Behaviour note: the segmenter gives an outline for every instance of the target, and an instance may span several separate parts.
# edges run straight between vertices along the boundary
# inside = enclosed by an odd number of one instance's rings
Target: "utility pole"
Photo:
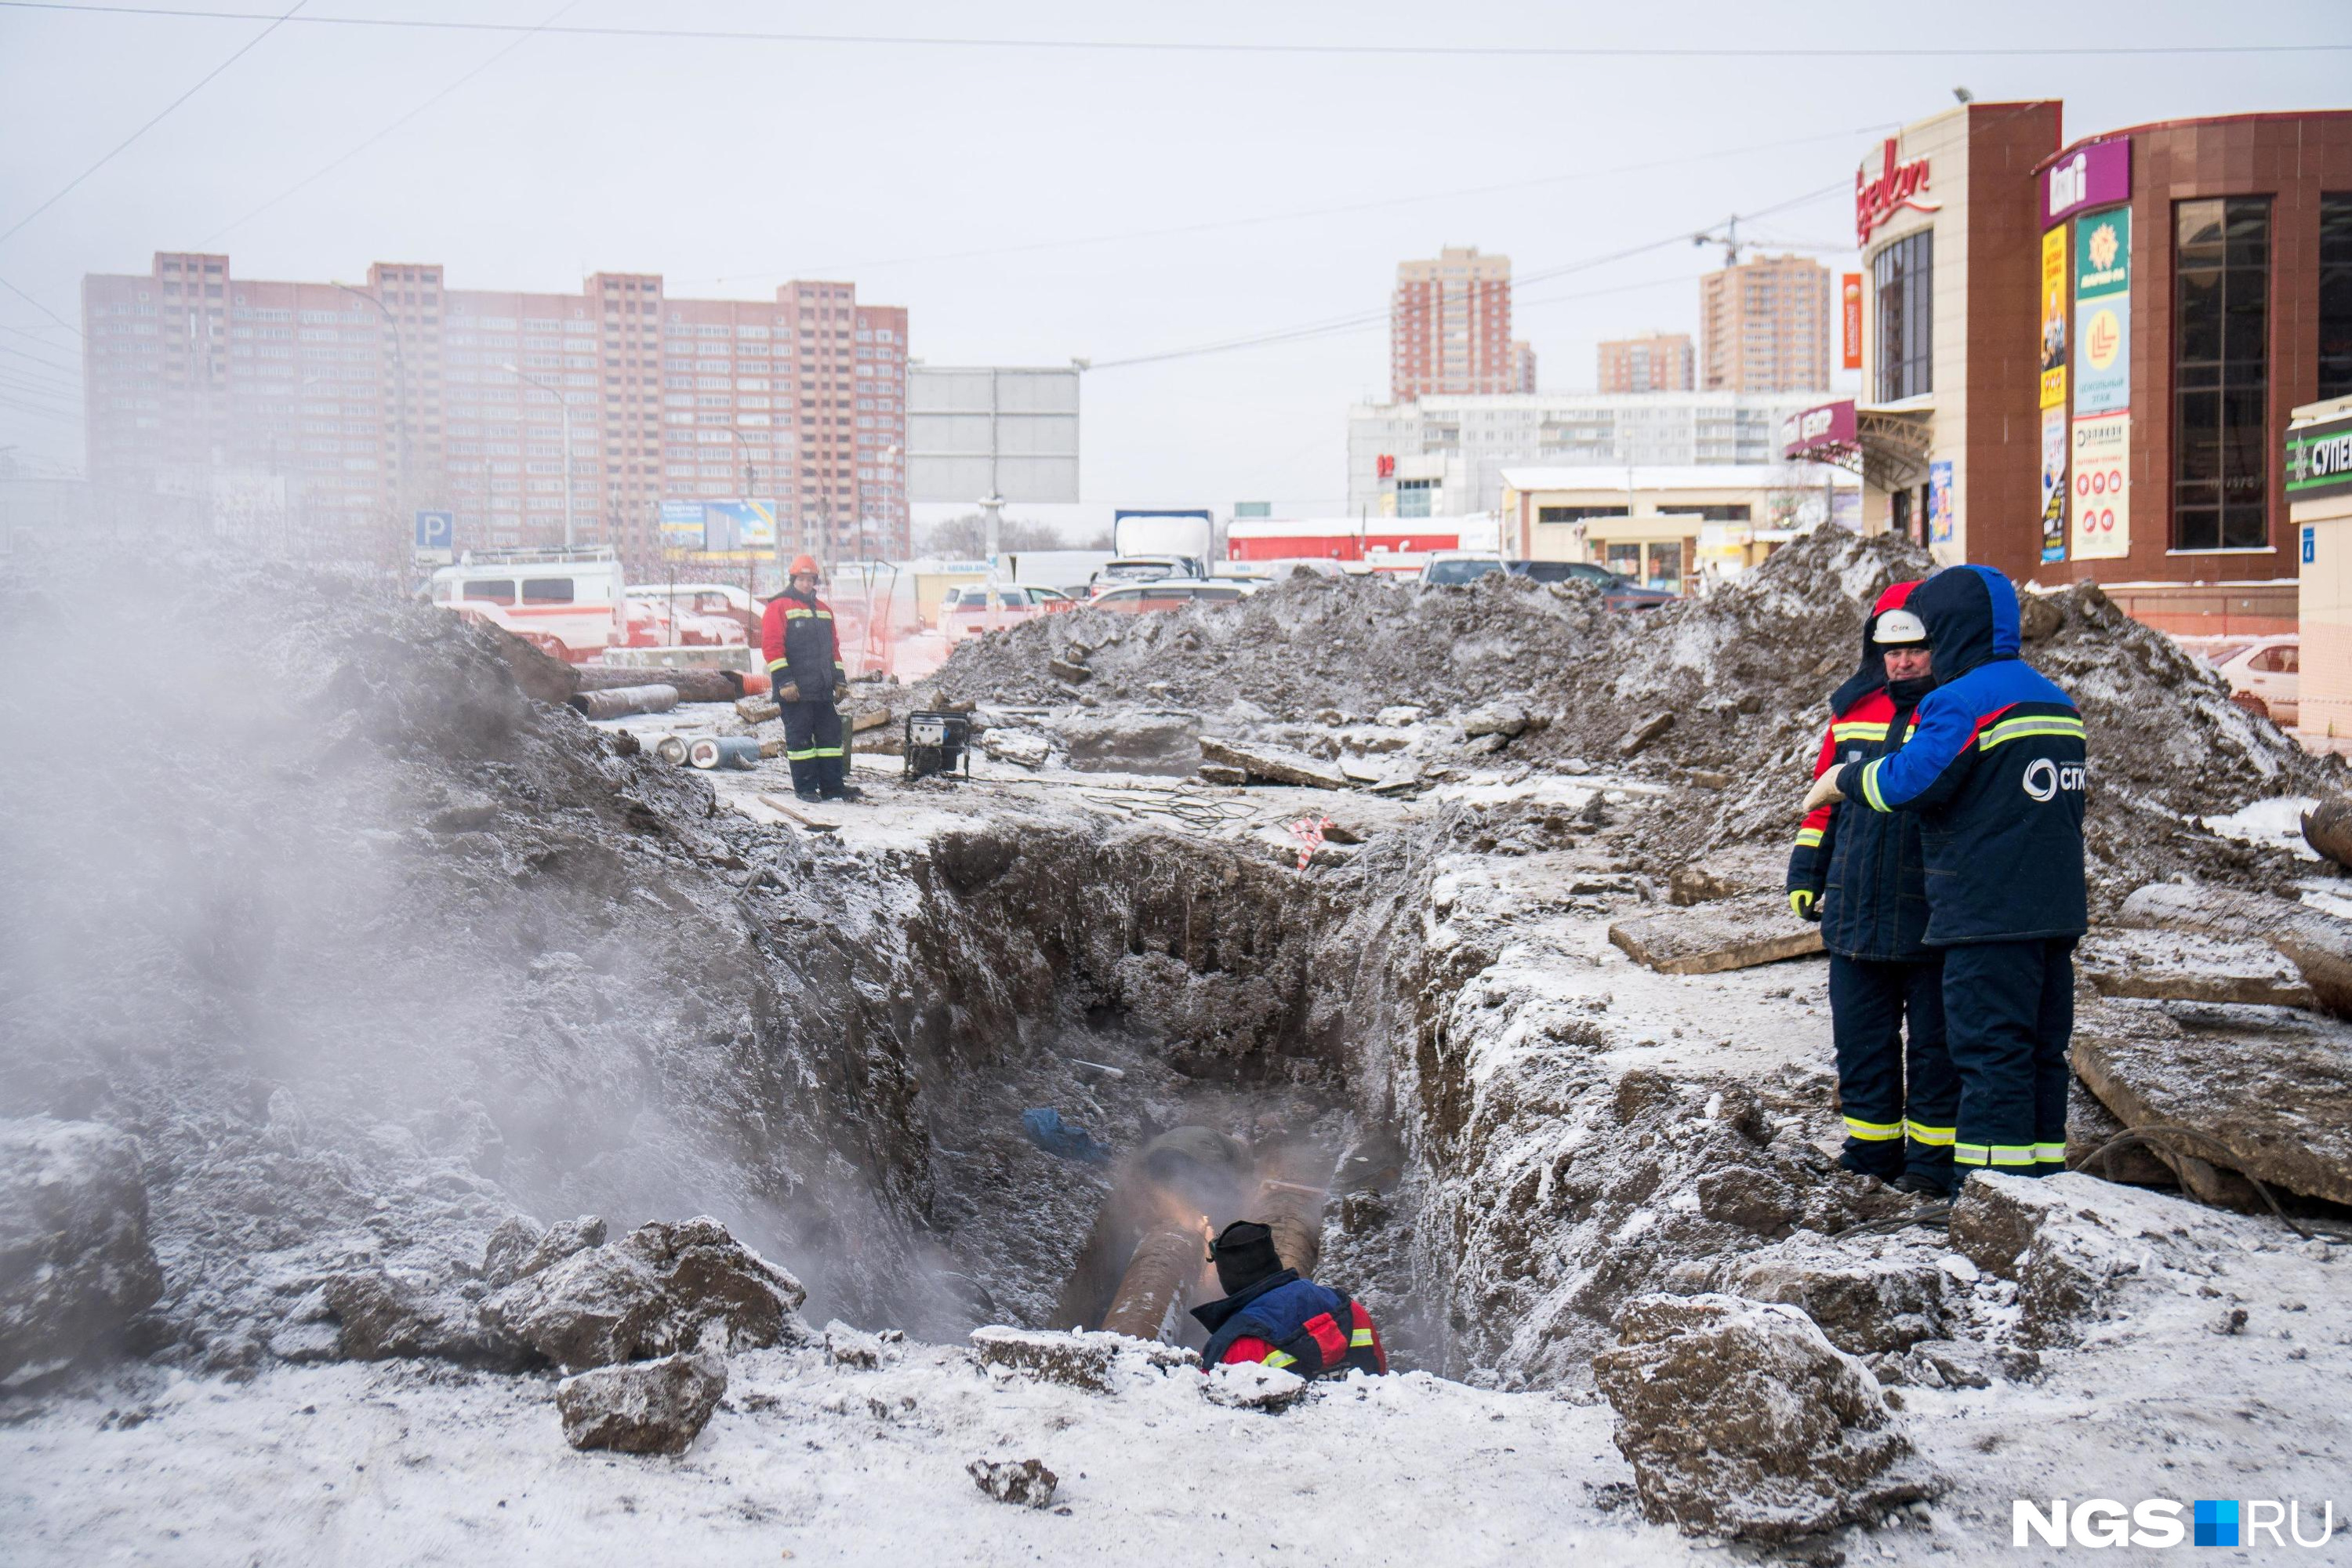
[[[562,418],[563,456],[564,545],[570,549],[574,543],[572,458],[572,416],[568,398],[559,386],[551,386],[540,378],[529,375],[512,363],[501,366],[526,384],[549,393],[557,399]]]

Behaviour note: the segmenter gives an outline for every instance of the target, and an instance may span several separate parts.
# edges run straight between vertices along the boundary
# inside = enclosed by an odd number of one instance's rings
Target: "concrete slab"
[[[2076,949],[2077,976],[2105,996],[2315,1008],[2319,1000],[2296,967],[2267,942],[2179,931],[2103,929],[2092,931]]]
[[[1666,974],[1706,974],[1747,968],[1822,952],[1819,926],[1796,918],[1779,893],[1759,893],[1678,908],[1670,908],[1611,924],[1608,939],[1638,963]]]

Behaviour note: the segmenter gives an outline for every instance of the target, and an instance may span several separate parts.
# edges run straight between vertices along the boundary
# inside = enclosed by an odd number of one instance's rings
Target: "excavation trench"
[[[907,1264],[841,1295],[841,1309],[943,1338],[984,1323],[1097,1328],[1200,1343],[1186,1310],[1218,1294],[1203,1235],[1242,1217],[1273,1225],[1285,1262],[1312,1270],[1349,1194],[1385,1228],[1411,1224],[1390,1064],[1414,1027],[1415,956],[1412,847],[1374,850],[1343,878],[1305,878],[1251,847],[1010,826],[945,834],[915,856],[811,860],[806,874],[894,888],[898,929],[866,948],[850,1053],[876,1064],[872,1176],[907,1221]],[[1340,1281],[1379,1310],[1401,1363],[1442,1360],[1442,1347],[1414,1337],[1413,1283],[1392,1264]]]

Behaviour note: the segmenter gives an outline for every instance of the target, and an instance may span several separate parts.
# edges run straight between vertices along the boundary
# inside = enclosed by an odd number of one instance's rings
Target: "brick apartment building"
[[[1529,344],[1513,340],[1511,264],[1507,257],[1481,256],[1475,247],[1446,247],[1436,259],[1401,262],[1391,305],[1391,400],[1407,403],[1423,395],[1533,393],[1536,358]]]
[[[185,492],[226,480],[281,482],[293,526],[405,533],[407,514],[424,508],[456,511],[459,546],[560,543],[569,463],[575,541],[618,546],[634,574],[652,575],[659,560],[659,502],[697,498],[774,498],[792,544],[835,560],[912,553],[903,463],[907,310],[857,303],[851,283],[793,281],[768,302],[672,299],[657,275],[596,273],[577,294],[452,289],[437,264],[374,263],[363,286],[240,279],[222,255],[157,253],[148,275],[89,275],[83,287],[88,452],[93,478],[121,486]]]
[[[1769,393],[1815,391],[1829,387],[1832,326],[1831,272],[1818,262],[1794,256],[1757,258],[1705,275],[1701,279],[1700,390]]]
[[[1661,392],[1688,392],[1694,390],[1694,350],[1691,338],[1685,333],[1648,332],[1633,339],[1604,341],[1598,345],[1598,390],[1604,395],[1625,395]]]

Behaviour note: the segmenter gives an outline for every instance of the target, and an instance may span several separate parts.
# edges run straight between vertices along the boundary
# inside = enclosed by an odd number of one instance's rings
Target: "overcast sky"
[[[157,248],[225,250],[246,277],[361,279],[372,259],[440,262],[451,287],[571,289],[595,268],[659,271],[674,294],[767,299],[789,277],[852,279],[863,300],[908,306],[915,353],[934,363],[1097,362],[1085,387],[1085,491],[1090,507],[1271,500],[1294,514],[1343,503],[1345,406],[1386,394],[1385,302],[1397,260],[1462,243],[1508,255],[1522,277],[1664,241],[1643,253],[1522,287],[1517,309],[1546,391],[1591,389],[1596,341],[1651,327],[1696,331],[1696,278],[1717,257],[1680,237],[1735,214],[1780,208],[1744,229],[1850,266],[1852,171],[1884,129],[1949,106],[1956,85],[1983,100],[2063,97],[2069,137],[2149,120],[2352,103],[2352,54],[2048,54],[2127,45],[2352,44],[2351,4],[1924,5],[1222,4],[1164,5],[565,0],[311,0],[257,43],[269,21],[0,5],[0,230],[15,226],[239,49],[248,51],[0,247],[0,447],[79,468],[78,340],[38,307],[78,324],[84,272],[144,271]],[[992,39],[1399,47],[1391,55],[651,38],[329,26],[305,18],[361,17]],[[1108,363],[1361,314],[1368,325],[1267,346],[1118,367]],[[1529,52],[1629,47],[1731,49],[1702,58],[1595,58]],[[166,9],[278,15],[291,0],[152,0]],[[1829,49],[1973,47],[2023,53],[1840,58]]]

